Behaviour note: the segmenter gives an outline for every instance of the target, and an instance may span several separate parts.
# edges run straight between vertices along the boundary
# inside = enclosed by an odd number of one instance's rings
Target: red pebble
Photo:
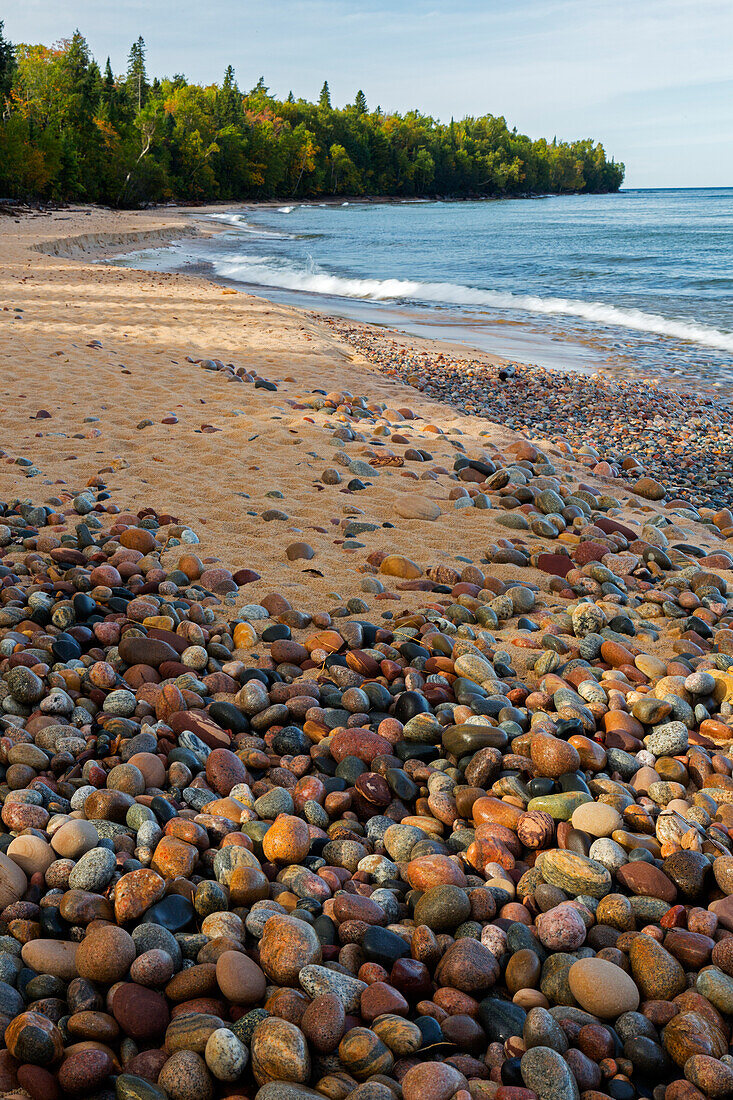
[[[687,922],[685,906],[677,904],[671,907],[662,917],[659,922],[663,928],[685,928]]]

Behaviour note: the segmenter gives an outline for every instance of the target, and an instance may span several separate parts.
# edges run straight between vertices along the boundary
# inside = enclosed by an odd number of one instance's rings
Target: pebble
[[[207,1041],[204,1054],[206,1064],[212,1075],[218,1080],[228,1082],[237,1081],[241,1076],[249,1060],[249,1050],[237,1037],[233,1032],[226,1028],[221,1028],[212,1032]]]
[[[86,531],[24,515],[22,503],[0,505],[9,535],[2,538],[0,813],[1,1006],[8,1055],[51,1089],[125,1096],[189,1100],[260,1094],[266,1099],[390,1100],[400,1086],[405,1100],[519,1100],[643,1096],[650,1075],[675,1096],[683,1084],[715,1098],[730,1089],[724,1016],[733,1015],[732,894],[733,617],[727,606],[725,540],[733,519],[705,514],[707,534],[721,537],[714,558],[669,528],[690,523],[665,487],[665,507],[631,529],[616,498],[566,480],[561,449],[517,439],[511,457],[456,458],[453,480],[511,522],[482,563],[430,560],[417,536],[413,556],[363,548],[367,599],[405,592],[379,619],[359,600],[325,612],[264,589],[232,619],[229,598],[253,578],[193,552],[185,529],[154,513],[101,515],[93,488],[74,494]],[[396,515],[415,522],[445,522],[441,505],[424,495],[402,494]],[[350,472],[367,479],[400,476],[401,464],[349,456]],[[376,542],[379,526],[350,509],[342,529]],[[316,553],[308,544],[290,544],[284,553],[293,562]],[[558,553],[535,556],[535,529]],[[352,398],[340,406],[371,412]]]
[[[536,1046],[525,1052],[522,1056],[520,1066],[521,1076],[526,1086],[544,1100],[578,1100],[579,1094],[578,1085],[565,1059],[550,1047]]]
[[[574,997],[585,1010],[602,1019],[616,1020],[619,1016],[627,1012],[636,1011],[640,1000],[639,990],[630,975],[613,963],[597,957],[580,959],[571,966],[568,975],[569,985]]]

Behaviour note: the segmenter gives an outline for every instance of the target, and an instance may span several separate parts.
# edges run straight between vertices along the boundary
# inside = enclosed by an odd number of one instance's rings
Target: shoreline
[[[437,310],[415,303],[344,296],[313,290],[290,289],[284,284],[262,285],[217,272],[215,259],[196,258],[196,249],[181,267],[193,274],[285,306],[399,332],[417,340],[434,341],[465,349],[468,353],[546,370],[589,376],[600,375],[614,380],[660,386],[682,394],[700,390],[720,401],[723,397],[725,372],[715,375],[704,361],[679,366],[672,346],[665,362],[655,366],[644,360],[644,347],[640,351],[643,367],[636,360],[633,339],[646,339],[644,327],[623,336],[623,322],[593,323],[589,331],[545,329],[531,314],[505,317],[491,307],[463,315],[459,306]],[[259,209],[280,209],[280,202],[225,204],[215,207],[185,208],[183,212],[204,228],[204,236],[211,235],[218,216],[255,212]],[[232,232],[231,223],[221,220],[215,232]],[[298,206],[351,205],[343,202],[321,203],[297,203]],[[162,270],[147,257],[141,263],[150,270]],[[168,270],[177,271],[173,263]]]
[[[30,289],[39,279],[49,313],[35,323],[35,350],[39,370],[70,365],[83,399],[69,404],[66,388],[51,375],[42,400],[22,391],[26,420],[17,417],[12,455],[0,469],[0,492],[9,493],[13,463],[26,447],[41,452],[39,480],[25,479],[25,490],[66,483],[69,472],[83,470],[84,480],[112,467],[117,491],[127,495],[126,506],[145,499],[151,485],[163,512],[197,514],[199,492],[210,508],[227,499],[226,485],[236,481],[237,464],[226,448],[235,447],[257,482],[239,489],[234,532],[227,529],[218,510],[206,517],[205,545],[234,561],[241,544],[259,550],[256,518],[280,493],[294,505],[271,509],[282,514],[273,528],[319,540],[329,568],[308,573],[268,561],[262,578],[275,578],[304,594],[334,593],[333,571],[346,565],[350,594],[357,595],[360,577],[353,558],[369,551],[342,547],[343,539],[331,537],[350,523],[333,517],[334,532],[319,522],[323,433],[330,417],[310,414],[302,396],[316,383],[327,389],[369,393],[386,407],[381,446],[400,428],[404,437],[428,446],[437,470],[450,469],[457,448],[479,447],[486,456],[524,440],[548,437],[548,422],[528,429],[519,412],[493,407],[494,420],[455,405],[439,385],[414,389],[404,371],[394,370],[338,328],[366,333],[374,330],[273,303],[195,276],[152,272],[88,261],[106,249],[112,255],[142,234],[151,240],[174,239],[177,233],[218,231],[205,220],[191,228],[190,211],[115,213],[82,210],[19,226],[14,251],[26,256],[15,263],[25,273],[42,256],[42,271],[18,276],[15,285]],[[421,493],[435,501],[443,513],[426,548],[446,558],[444,538],[436,529],[459,521],[437,473],[413,471],[401,465],[353,496],[353,513],[379,525],[393,520],[394,502],[417,479]],[[491,373],[506,368],[539,387],[529,400],[569,385],[580,404],[598,383],[583,376],[543,370],[484,355],[466,361],[464,349],[377,330],[379,345],[414,348],[456,371],[465,365]],[[593,448],[571,450],[561,436],[551,451],[574,475],[617,493],[620,507],[640,516],[659,506],[629,491],[647,470],[634,464],[631,477]],[[275,380],[279,391],[272,407],[248,389],[243,409],[241,386],[217,385],[218,376],[196,368],[195,359],[218,359]],[[487,537],[504,535],[492,512],[483,514],[481,528],[463,530],[478,554]],[[409,551],[411,520],[389,534],[396,550]],[[262,485],[261,438],[270,441],[273,472]],[[203,468],[187,466],[188,440],[206,455]],[[291,453],[311,435],[305,459],[291,469]],[[80,325],[103,346],[87,350],[95,341],[72,341]],[[9,363],[15,355],[9,326],[4,352]],[[53,419],[34,420],[43,401]],[[658,471],[651,452],[636,459]],[[110,404],[101,403],[99,380],[112,398]],[[369,456],[375,452],[366,439],[356,448]],[[12,281],[5,281],[5,300],[13,302]],[[623,435],[622,409],[611,411]],[[553,407],[559,411],[568,399],[561,391]],[[86,401],[92,418],[73,411]],[[223,478],[205,464],[212,461],[226,471]],[[17,335],[28,335],[28,311]],[[311,481],[306,496],[299,466]],[[623,404],[624,384],[612,382]],[[719,424],[700,432],[703,443]],[[412,420],[405,421],[398,408],[409,408]],[[645,425],[642,417],[634,429],[636,440]],[[81,304],[80,293],[90,294],[89,308]],[[69,311],[82,317],[69,328]],[[601,437],[607,420],[600,416]],[[55,347],[58,332],[64,348]]]
[[[20,227],[0,237],[0,409],[5,429],[0,457],[0,761],[2,784],[0,895],[4,962],[0,1093],[9,1100],[85,1092],[141,1100],[364,1100],[510,1100],[520,1079],[522,1098],[677,1100],[731,1092],[727,1021],[733,990],[733,512],[720,504],[730,455],[704,452],[710,437],[726,442],[724,413],[637,387],[456,358],[448,349],[280,306],[200,278],[89,262],[94,244],[114,249],[142,233],[160,240],[180,227],[155,216],[89,213]],[[624,448],[690,430],[709,466],[693,470],[694,448],[681,435],[673,462],[714,505],[695,508],[656,478],[654,447],[621,475],[584,439],[613,418]],[[587,410],[576,439],[549,438]],[[594,399],[617,402],[595,419]]]

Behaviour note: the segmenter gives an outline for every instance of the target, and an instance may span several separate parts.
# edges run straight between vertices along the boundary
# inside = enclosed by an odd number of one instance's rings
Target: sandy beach
[[[263,579],[245,590],[248,602],[276,586],[299,601],[328,607],[359,593],[358,559],[341,548],[341,524],[351,515],[374,523],[395,522],[397,526],[378,534],[375,548],[431,559],[431,565],[451,561],[457,552],[479,560],[487,543],[503,534],[487,513],[452,513],[445,485],[407,469],[382,469],[372,488],[344,497],[341,486],[323,487],[319,474],[333,463],[334,448],[324,427],[333,419],[288,404],[316,389],[347,392],[392,409],[409,408],[419,420],[403,422],[401,414],[384,416],[417,446],[428,448],[436,464],[450,468],[456,453],[443,434],[459,428],[463,445],[478,450],[511,444],[513,433],[457,413],[382,375],[318,320],[199,279],[137,272],[95,263],[102,255],[164,241],[166,233],[190,232],[190,216],[165,212],[120,213],[95,210],[63,213],[2,224],[0,289],[7,307],[0,331],[0,354],[8,366],[2,390],[5,458],[0,475],[0,492],[37,501],[78,490],[99,475],[124,510],[151,506],[193,524],[201,540],[201,554],[218,556],[233,568],[254,568]],[[217,358],[277,383],[277,394],[242,384],[228,384],[188,360]],[[395,517],[394,503],[399,494],[415,494],[447,504],[447,513],[432,524]],[[317,556],[310,562],[287,562],[285,545],[302,539],[314,547]],[[31,458],[41,473],[28,479],[14,460]],[[288,519],[263,522],[260,515],[269,508],[286,512]],[[351,458],[367,452],[367,442],[348,447]],[[52,415],[48,420],[33,419],[42,408]]]
[[[18,1100],[87,1095],[102,1100],[690,1100],[729,1095],[733,1082],[727,1051],[733,991],[733,641],[733,521],[724,480],[727,414],[699,398],[544,371],[272,304],[197,277],[144,272],[104,263],[105,257],[207,229],[187,212],[70,210],[0,224],[2,459],[0,466],[0,725],[0,930],[2,941],[0,1095]]]
[[[195,526],[203,555],[220,557],[230,568],[253,568],[263,579],[246,588],[247,602],[276,587],[297,600],[330,608],[360,593],[359,566],[373,548],[421,558],[425,565],[452,564],[457,554],[480,562],[488,545],[507,535],[490,511],[454,511],[446,480],[433,469],[451,470],[459,442],[472,457],[506,452],[521,436],[479,417],[466,415],[384,374],[320,319],[191,277],[140,272],[99,264],[100,257],[159,243],[193,231],[189,211],[114,212],[82,209],[2,222],[0,240],[0,287],[5,305],[0,332],[0,354],[6,366],[1,394],[6,458],[0,468],[0,491],[6,497],[28,497],[35,502],[79,491],[95,477],[102,477],[116,503],[125,510],[151,506]],[[334,461],[333,417],[301,406],[312,391],[347,392],[385,407],[379,421],[433,456],[427,464],[384,467],[366,490],[344,495],[344,485],[325,486],[319,476]],[[227,381],[190,360],[218,359],[277,383],[277,393]],[[443,512],[433,523],[396,515],[395,502],[405,496],[438,502]],[[343,549],[344,527],[349,519],[395,526],[363,535],[364,550]],[[369,457],[376,439],[380,456],[405,450],[368,431],[363,441],[348,444],[349,458]],[[631,495],[622,481],[613,488],[633,518],[642,523],[658,506]],[[554,462],[604,489],[613,483],[570,461],[550,447]],[[286,545],[305,540],[316,552],[312,561],[287,561]],[[29,478],[15,460],[30,458],[40,473]],[[264,522],[261,517],[269,508],[288,517]],[[210,231],[210,223],[192,222],[198,232]],[[530,545],[541,549],[544,540],[531,534]],[[41,409],[51,414],[49,419],[35,419]],[[404,421],[400,408],[416,418]]]

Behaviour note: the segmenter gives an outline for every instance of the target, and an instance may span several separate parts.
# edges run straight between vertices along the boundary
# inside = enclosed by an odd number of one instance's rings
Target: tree
[[[316,166],[316,158],[319,152],[319,148],[315,141],[315,136],[301,124],[295,131],[293,136],[298,139],[297,144],[296,160],[298,174],[292,192],[292,196],[296,194],[303,178],[304,174],[313,172]]]
[[[126,85],[129,98],[139,112],[144,105],[148,89],[148,84],[145,64],[146,50],[144,39],[140,35],[137,40],[131,47],[128,58],[127,76]]]
[[[226,70],[220,91],[217,96],[217,115],[220,125],[236,124],[241,116],[242,95],[237,85],[233,68],[230,64]]]
[[[140,110],[135,122],[135,128],[139,131],[140,151],[126,175],[121,190],[116,200],[119,207],[123,202],[135,172],[152,148],[158,132],[159,120],[157,106]]]
[[[357,171],[345,148],[339,144],[332,144],[329,150],[329,158],[330,176],[333,194],[340,190],[346,193],[353,193],[359,188]]]
[[[10,96],[15,70],[15,58],[13,46],[3,35],[4,23],[0,19],[0,114],[6,101]]]
[[[55,45],[19,45],[14,48],[4,39],[0,23],[0,193],[16,196],[137,204],[154,201],[218,198],[236,200],[369,192],[384,195],[505,195],[618,191],[625,168],[606,155],[603,145],[588,138],[572,142],[532,140],[498,116],[467,117],[444,124],[416,110],[401,114],[369,109],[361,88],[350,106],[334,108],[326,80],[315,103],[288,94],[284,101],[271,94],[262,76],[248,93],[240,92],[232,66],[228,66],[219,85],[205,87],[187,82],[185,75],[148,79],[143,38],[132,44],[126,75],[116,80],[108,58],[102,74],[80,30]]]

